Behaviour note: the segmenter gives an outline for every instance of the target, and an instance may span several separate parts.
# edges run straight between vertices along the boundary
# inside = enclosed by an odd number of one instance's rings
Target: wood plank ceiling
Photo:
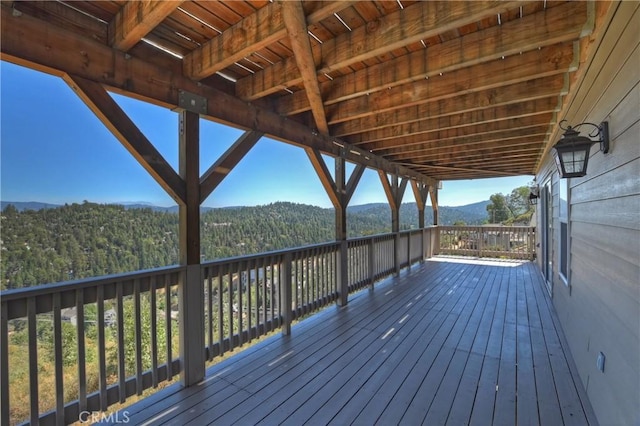
[[[288,127],[303,129],[340,147],[345,146],[352,161],[367,154],[412,172],[412,178],[427,177],[446,180],[533,174],[544,152],[570,84],[584,59],[580,41],[593,30],[595,8],[592,2],[538,1],[285,1],[252,0],[248,1],[189,1],[143,2],[112,1],[2,2],[2,58],[58,74],[79,75],[119,91],[171,107],[170,95],[161,94],[162,77],[171,91],[182,87],[209,97],[209,104],[219,102],[210,93],[227,95],[227,108],[251,104],[251,121],[241,111],[233,115],[211,105],[208,115],[214,119],[259,131],[279,139],[336,154],[329,144],[313,146],[313,140],[265,123],[259,112],[277,113]]]

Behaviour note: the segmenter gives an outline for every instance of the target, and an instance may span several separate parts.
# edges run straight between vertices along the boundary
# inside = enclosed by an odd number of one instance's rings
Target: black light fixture
[[[537,187],[533,187],[531,188],[530,189],[530,193],[528,199],[530,205],[532,205],[532,206],[537,204],[539,197],[538,189]]]
[[[558,170],[561,178],[581,177],[586,175],[590,149],[593,144],[600,143],[600,150],[604,153],[608,153],[609,149],[609,137],[608,122],[602,122],[599,126],[595,124],[586,122],[564,128],[563,124],[567,120],[562,120],[559,124],[560,128],[565,131],[562,137],[554,146],[554,155]],[[582,136],[575,129],[584,125],[594,126],[595,130],[588,137]],[[591,140],[591,138],[598,136],[598,140]]]

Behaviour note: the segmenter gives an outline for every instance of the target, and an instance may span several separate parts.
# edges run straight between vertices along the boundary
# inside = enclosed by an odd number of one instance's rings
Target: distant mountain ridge
[[[487,217],[486,206],[491,202],[488,200],[461,206],[439,206],[440,223],[444,225],[452,224],[459,220],[463,221],[468,224],[481,224]],[[349,206],[347,210],[348,214],[364,214],[368,216],[374,216],[379,215],[383,217],[390,215],[389,205],[385,203],[369,203],[359,205]],[[27,210],[53,209],[62,207],[65,205],[47,203],[35,201],[26,202],[0,201],[0,210],[4,210],[8,205],[12,205],[20,212]],[[126,209],[149,209],[155,212],[178,213],[178,205],[166,207],[159,206],[143,202],[123,202],[119,203],[105,203],[105,205],[121,205]],[[403,203],[401,207],[401,216],[405,217],[407,222],[413,222],[414,217],[417,218],[417,209],[414,203]],[[234,209],[254,206],[231,206],[219,208],[201,207],[202,212],[218,209]],[[427,206],[426,211],[426,223],[432,223],[433,219],[431,207]]]

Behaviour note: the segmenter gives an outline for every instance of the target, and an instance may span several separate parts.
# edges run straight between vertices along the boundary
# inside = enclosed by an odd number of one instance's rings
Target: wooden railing
[[[283,325],[283,323],[316,311],[334,301],[337,296],[336,273],[336,257],[339,247],[339,243],[327,243],[318,245],[209,262],[202,265],[204,282],[205,312],[205,339],[207,359],[211,361],[215,357],[251,341]]]
[[[83,413],[103,411],[113,404],[124,402],[133,395],[141,395],[144,390],[170,380],[179,373],[178,331],[172,307],[177,306],[177,288],[181,278],[182,268],[170,267],[119,275],[5,291],[0,294],[1,305],[0,336],[1,341],[0,366],[2,424],[13,424],[27,420],[32,424],[64,424],[79,420]],[[19,410],[29,406],[29,418],[23,418]]]
[[[535,227],[519,226],[488,226],[439,226],[439,250],[437,254],[516,259],[527,259],[531,260],[535,258]]]
[[[179,337],[203,332],[206,357],[209,361],[278,328],[289,331],[292,320],[311,314],[336,301],[342,288],[354,292],[398,271],[403,267],[432,256],[437,227],[420,230],[351,239],[346,242],[346,254],[341,252],[342,243],[337,242],[208,262],[201,265],[202,297],[204,304],[204,324],[179,324],[179,287],[185,279],[186,267],[171,267],[0,292],[0,424],[14,424],[26,421],[32,424],[65,424],[83,420],[82,415],[99,412],[176,378],[181,368]],[[341,283],[340,262],[346,263],[346,283]]]

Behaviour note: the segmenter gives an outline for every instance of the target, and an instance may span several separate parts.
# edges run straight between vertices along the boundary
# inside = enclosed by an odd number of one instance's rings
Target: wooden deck
[[[459,261],[436,257],[396,277],[377,283],[374,290],[365,290],[352,296],[345,308],[332,307],[294,326],[291,336],[277,335],[212,367],[201,385],[185,388],[174,385],[126,409],[130,424],[177,425],[329,424],[384,425],[404,424],[451,425],[581,425],[597,424],[579,380],[572,372],[572,362],[537,269],[532,263]]]

